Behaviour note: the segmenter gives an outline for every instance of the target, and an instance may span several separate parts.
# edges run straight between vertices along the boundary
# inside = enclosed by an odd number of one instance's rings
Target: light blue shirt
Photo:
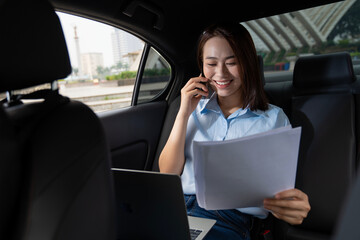
[[[285,126],[290,124],[289,120],[281,108],[270,104],[268,110],[264,111],[259,110],[253,111],[247,108],[245,109],[239,109],[226,118],[223,114],[218,104],[216,92],[209,98],[205,98],[201,99],[196,109],[190,116],[187,127],[185,146],[185,165],[181,177],[184,194],[196,194],[193,161],[193,141],[220,141],[238,138],[254,134]],[[242,208],[238,210],[244,213],[250,214],[260,218],[265,218],[268,213],[264,209],[256,207],[250,208]]]

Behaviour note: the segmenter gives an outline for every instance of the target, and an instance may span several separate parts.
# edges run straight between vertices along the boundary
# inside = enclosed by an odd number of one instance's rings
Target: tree
[[[111,68],[115,69],[120,72],[121,71],[125,70],[126,71],[127,71],[129,67],[127,63],[124,63],[121,61],[118,62]]]
[[[96,70],[97,72],[98,77],[101,78],[105,78],[106,75],[110,74],[111,70],[107,67],[104,68],[103,66],[97,66]]]
[[[96,70],[98,75],[100,75],[104,74],[105,70],[104,67],[100,66],[97,66]]]
[[[360,34],[360,0],[357,0],[351,7],[344,15],[337,24],[328,37],[328,40],[334,40],[335,36],[340,36],[342,39],[347,38],[352,39],[358,37]]]
[[[120,61],[116,63],[115,68],[119,70],[121,70],[123,67],[123,63]]]
[[[72,69],[75,76],[77,76],[79,72],[79,69],[78,68],[74,68]]]

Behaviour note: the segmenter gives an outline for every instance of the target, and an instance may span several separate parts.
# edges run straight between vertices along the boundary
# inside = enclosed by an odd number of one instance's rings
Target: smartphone
[[[203,98],[210,98],[211,94],[212,96],[213,91],[211,87],[208,83],[209,82],[199,82],[205,85],[208,89],[208,93],[209,93],[207,97],[203,96]],[[204,77],[205,79],[205,74],[204,76],[202,69],[201,72],[201,77]]]
[[[205,82],[199,82],[202,84],[206,86],[207,86],[207,83]],[[202,71],[201,72],[200,76],[203,77],[204,77],[204,75]],[[203,90],[200,88],[194,88],[196,89]]]

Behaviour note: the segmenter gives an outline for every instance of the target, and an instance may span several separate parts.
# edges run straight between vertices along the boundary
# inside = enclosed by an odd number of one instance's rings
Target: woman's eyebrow
[[[209,59],[210,60],[214,59],[215,60],[219,58],[216,57],[208,56],[206,57],[205,58],[205,59]],[[232,59],[236,57],[233,55],[226,57],[225,60]]]
[[[224,59],[228,60],[226,59],[232,59],[236,57],[233,55],[231,56],[229,56]]]

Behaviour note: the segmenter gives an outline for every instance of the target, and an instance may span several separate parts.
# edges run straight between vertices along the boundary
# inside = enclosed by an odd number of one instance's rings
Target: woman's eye
[[[230,62],[225,64],[231,66],[236,65],[236,62]]]
[[[212,63],[208,63],[207,65],[211,67],[213,67],[217,65],[213,63]]]

